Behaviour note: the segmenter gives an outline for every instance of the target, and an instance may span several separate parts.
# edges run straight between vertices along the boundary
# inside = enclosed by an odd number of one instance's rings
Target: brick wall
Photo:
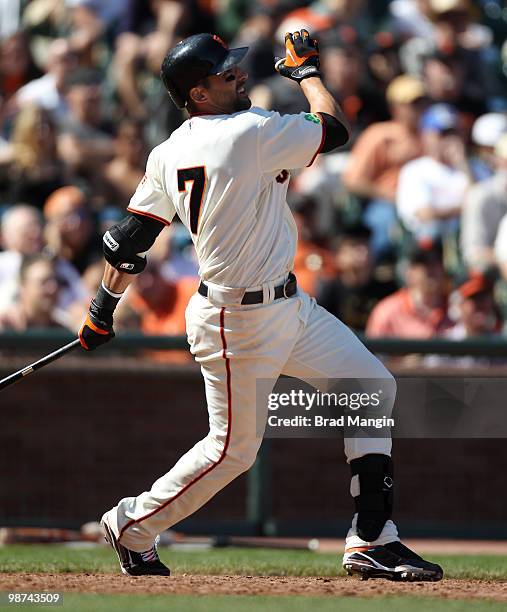
[[[0,524],[46,524],[75,525],[97,518],[120,498],[144,491],[207,431],[204,389],[199,369],[193,365],[151,365],[131,359],[79,359],[70,357],[1,392],[0,453]],[[396,518],[408,522],[440,521],[474,525],[498,522],[506,525],[503,466],[507,458],[507,445],[504,440],[396,440],[394,444],[395,473],[397,485]],[[313,440],[271,440],[273,503],[273,516],[284,521],[342,521],[349,520],[352,504],[349,494],[349,469],[344,460],[342,441],[329,439]],[[196,521],[240,519],[245,516],[246,476],[241,476],[194,516]],[[0,377],[15,369],[4,364]]]

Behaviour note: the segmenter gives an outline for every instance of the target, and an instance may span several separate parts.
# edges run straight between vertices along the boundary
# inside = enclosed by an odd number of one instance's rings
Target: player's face
[[[251,105],[251,101],[245,89],[245,85],[249,75],[238,66],[233,66],[228,70],[221,74],[208,77],[206,91],[208,99],[207,101],[210,107],[223,114],[227,114],[249,109]]]

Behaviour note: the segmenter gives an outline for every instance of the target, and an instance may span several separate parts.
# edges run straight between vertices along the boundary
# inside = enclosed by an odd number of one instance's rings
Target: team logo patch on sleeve
[[[319,116],[313,113],[306,113],[304,116],[304,118],[308,121],[313,122],[317,124],[321,124],[321,120],[320,120]]]

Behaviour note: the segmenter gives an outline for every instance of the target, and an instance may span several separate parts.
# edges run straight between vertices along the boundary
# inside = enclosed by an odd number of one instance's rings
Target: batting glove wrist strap
[[[306,78],[315,77],[321,77],[321,74],[318,68],[314,66],[302,66],[295,69],[289,74],[291,75],[284,74],[284,69],[278,71],[284,76],[287,76],[293,80],[297,81],[299,83]]]
[[[79,332],[79,339],[83,348],[87,350],[93,350],[110,341],[115,335],[113,328],[113,311],[102,308],[100,308],[94,300],[92,300],[89,312]]]
[[[321,77],[318,44],[315,39],[311,39],[308,31],[303,29],[299,32],[287,33],[285,37],[285,44],[286,54],[285,58],[277,58],[275,65],[275,69],[283,76],[299,82],[306,78],[313,77]]]
[[[99,306],[95,298],[91,302],[89,310],[89,316],[92,322],[100,329],[106,331],[111,331],[113,324],[113,315],[114,309]]]

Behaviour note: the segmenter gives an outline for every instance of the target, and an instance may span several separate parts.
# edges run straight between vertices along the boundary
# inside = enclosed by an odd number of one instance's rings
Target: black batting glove
[[[283,76],[300,83],[303,79],[317,76],[321,76],[319,69],[320,63],[318,44],[316,40],[311,38],[307,30],[303,29],[299,32],[289,33],[285,34],[285,44],[286,54],[285,58],[276,58],[275,69]]]
[[[113,328],[113,311],[101,308],[97,304],[95,300],[92,300],[88,314],[79,332],[79,339],[82,347],[88,351],[94,350],[100,346],[110,341],[115,335]]]

